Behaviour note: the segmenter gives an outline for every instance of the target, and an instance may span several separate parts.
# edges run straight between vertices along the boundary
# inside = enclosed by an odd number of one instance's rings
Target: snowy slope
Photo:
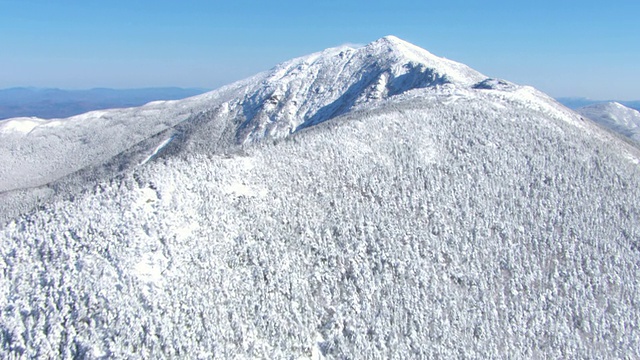
[[[53,181],[48,201],[20,216],[15,216],[0,229],[0,357],[71,358],[498,358],[629,358],[640,357],[639,300],[640,172],[638,150],[534,89],[484,77],[464,66],[440,59],[390,36],[361,49],[332,49],[285,63],[273,70],[204,97],[109,112],[127,129],[126,114],[139,114],[138,121],[158,126],[151,132],[141,128],[135,147],[116,146],[121,151],[104,163]],[[2,133],[24,139],[48,124],[29,119],[6,125]],[[109,119],[87,114],[95,131],[106,130]],[[317,93],[305,80],[328,86]],[[302,82],[295,71],[308,71]],[[273,135],[274,141],[251,141]]]
[[[0,171],[0,192],[41,186],[88,166],[102,163],[150,137],[172,128],[177,124],[208,108],[208,104],[217,104],[238,96],[238,88],[245,84],[241,82],[207,94],[183,100],[154,102],[138,108],[119,109],[95,111],[65,119],[44,120],[35,118],[19,118],[0,121],[0,160],[2,164]]]
[[[576,111],[586,117],[621,134],[634,140],[640,143],[640,112],[634,109],[629,108],[617,102],[608,102],[610,103],[597,104],[584,107],[577,109]]]

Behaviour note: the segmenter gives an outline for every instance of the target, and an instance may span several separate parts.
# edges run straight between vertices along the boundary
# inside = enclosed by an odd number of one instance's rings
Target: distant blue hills
[[[175,100],[197,95],[209,91],[209,89],[168,87],[156,88],[122,89],[97,88],[86,90],[68,90],[49,88],[15,87],[17,88],[0,89],[0,120],[15,117],[29,117],[33,116],[46,119],[67,117],[94,110],[140,106],[149,102],[159,100]]]

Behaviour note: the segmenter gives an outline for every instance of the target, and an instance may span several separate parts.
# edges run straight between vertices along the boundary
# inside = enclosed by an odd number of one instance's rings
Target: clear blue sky
[[[385,35],[393,34],[439,55],[464,63],[488,75],[534,86],[554,96],[582,96],[598,99],[640,100],[640,0],[578,1],[529,1],[455,0],[423,1],[308,1],[251,1],[241,0],[227,1],[59,0],[0,0],[0,88],[23,86],[74,88],[110,87],[119,88],[169,86],[214,88],[267,69],[284,60],[346,43],[367,43]]]

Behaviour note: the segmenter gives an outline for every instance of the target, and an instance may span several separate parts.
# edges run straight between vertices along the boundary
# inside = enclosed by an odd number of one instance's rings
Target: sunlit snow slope
[[[629,108],[616,102],[609,102],[611,103],[595,104],[577,109],[576,111],[586,117],[638,142],[640,142],[640,112],[634,109]]]
[[[0,231],[0,358],[316,358],[640,358],[640,208],[639,150],[532,88],[485,77],[463,65],[441,59],[396,38],[386,37],[359,49],[332,49],[288,62],[255,77],[199,97],[46,122],[35,119],[16,119],[1,123],[3,175],[5,220]],[[44,166],[39,182],[27,183],[32,174],[40,174],[35,166]],[[23,164],[9,155],[23,156]]]

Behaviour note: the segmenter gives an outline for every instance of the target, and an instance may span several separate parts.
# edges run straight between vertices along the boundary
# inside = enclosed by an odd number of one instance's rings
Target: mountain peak
[[[392,34],[384,36],[378,40],[382,40],[392,42],[400,42],[405,43],[407,42],[403,40],[394,35],[390,35]]]
[[[426,50],[419,47],[411,43],[396,36],[392,35],[387,35],[372,42],[368,45],[373,46],[387,47],[397,51],[405,51],[410,49],[417,50],[423,52],[427,52]]]
[[[611,101],[611,105],[621,109],[624,108],[628,108],[622,104],[618,102],[613,101],[612,103]]]
[[[299,129],[311,126],[351,111],[355,107],[365,104],[371,104],[415,89],[437,87],[445,84],[468,88],[488,77],[462,64],[436,56],[421,48],[389,34],[360,48],[342,47],[329,49],[280,64],[267,74],[254,91],[249,91],[242,105],[245,119],[238,132],[238,141],[242,142],[260,139],[266,136],[275,137],[285,136]]]
[[[406,45],[414,46],[414,45],[393,35],[388,35],[372,42],[372,44],[377,43],[384,43],[393,45],[398,46],[408,46]]]
[[[456,84],[466,86],[479,82],[487,78],[487,77],[463,64],[437,56],[422,48],[392,35],[388,35],[370,43],[364,47],[364,51],[369,51],[378,55],[394,57],[397,62],[411,62],[424,65],[429,68],[436,70],[443,75],[446,75],[449,81]]]
[[[418,48],[418,47],[393,35],[389,35],[378,39],[368,44],[364,47],[367,51],[376,53],[391,53],[397,56],[414,56],[411,54],[417,50],[424,53],[428,53],[426,50]]]

